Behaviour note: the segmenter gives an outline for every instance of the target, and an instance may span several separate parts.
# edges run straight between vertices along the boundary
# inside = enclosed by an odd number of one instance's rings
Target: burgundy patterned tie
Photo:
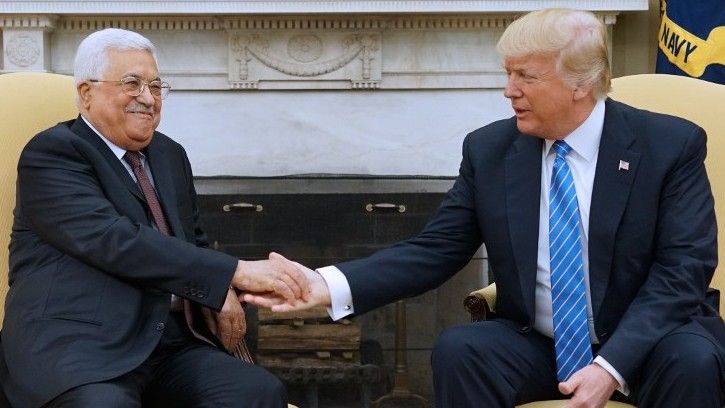
[[[165,235],[170,235],[170,230],[157,196],[156,192],[151,183],[145,171],[138,152],[127,151],[123,158],[131,167],[139,185],[145,197],[154,222],[161,233]]]
[[[155,190],[143,166],[139,152],[127,151],[123,158],[131,167],[145,198],[154,222],[161,233],[165,235],[171,235],[169,226],[165,217]],[[194,336],[213,345],[215,344],[202,335],[194,328],[193,319],[193,315],[190,302],[184,298],[183,305],[187,324]],[[244,338],[242,338],[240,342],[235,348],[233,353],[236,357],[249,362],[253,361]]]

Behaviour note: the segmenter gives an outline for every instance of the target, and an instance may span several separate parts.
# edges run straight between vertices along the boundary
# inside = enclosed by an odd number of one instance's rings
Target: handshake
[[[274,312],[289,312],[302,310],[317,306],[330,306],[331,302],[329,290],[325,281],[318,273],[296,262],[291,261],[276,253],[272,252],[267,260],[249,261],[239,260],[231,284],[235,288],[242,292],[239,296],[239,300],[254,305],[271,309]]]

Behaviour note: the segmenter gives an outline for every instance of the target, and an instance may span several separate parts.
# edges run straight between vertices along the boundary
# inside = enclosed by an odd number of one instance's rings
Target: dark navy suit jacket
[[[200,226],[191,169],[183,147],[157,131],[145,151],[163,209],[174,236],[165,236],[153,229],[144,196],[121,163],[108,147],[81,119],[59,124],[35,136],[22,151],[18,166],[17,198],[10,248],[10,286],[6,301],[0,349],[0,382],[11,403],[20,407],[38,407],[71,387],[116,377],[137,367],[148,357],[160,339],[169,314],[170,292],[199,304],[220,310],[238,260],[233,257],[210,250]]]
[[[593,187],[589,225],[589,273],[596,334],[602,344],[599,352],[630,384],[647,354],[663,336],[693,320],[700,322],[706,334],[722,349],[725,339],[725,328],[715,309],[705,304],[705,294],[717,262],[716,225],[713,197],[705,169],[706,135],[700,127],[682,119],[636,109],[610,99],[606,101],[606,112]],[[440,207],[420,235],[366,258],[338,265],[350,284],[356,313],[362,313],[400,298],[417,295],[438,286],[462,268],[481,244],[485,244],[497,286],[497,313],[501,320],[524,333],[532,330],[534,318],[541,175],[542,139],[522,134],[517,130],[515,117],[496,122],[472,132],[465,138],[459,176]],[[620,160],[629,163],[628,170],[620,169]]]

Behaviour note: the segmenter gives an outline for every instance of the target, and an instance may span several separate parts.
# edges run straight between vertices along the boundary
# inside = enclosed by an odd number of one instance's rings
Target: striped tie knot
[[[552,146],[555,151],[555,152],[559,157],[563,158],[573,149],[567,143],[562,140],[558,140],[554,142],[553,146]]]

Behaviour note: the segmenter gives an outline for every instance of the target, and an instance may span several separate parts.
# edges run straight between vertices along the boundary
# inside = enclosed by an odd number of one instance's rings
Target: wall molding
[[[222,30],[225,26],[223,21],[217,17],[211,16],[196,16],[192,17],[176,16],[155,16],[151,17],[143,16],[108,16],[104,17],[96,16],[61,16],[57,23],[57,30],[90,32],[107,28],[119,28],[137,31],[205,31]]]
[[[505,28],[518,15],[514,14],[500,14],[496,15],[454,15],[432,16],[419,15],[401,16],[366,16],[342,15],[321,17],[317,16],[253,16],[249,17],[227,16],[223,17],[209,16],[64,16],[57,18],[57,29],[69,31],[92,31],[111,27],[142,31],[182,30],[187,31],[222,30],[257,30],[262,31],[285,30],[448,30],[498,28]],[[31,25],[28,19],[5,17],[9,23]],[[4,20],[0,17],[0,28]]]
[[[24,0],[0,2],[0,13],[37,14],[133,14],[142,15],[151,13],[156,14],[258,14],[263,13],[282,14],[314,13],[319,14],[342,13],[445,13],[520,12],[552,7],[567,7],[599,11],[648,10],[648,0],[484,0],[472,1],[458,0],[436,1],[384,1],[380,0],[358,1],[316,1],[310,0],[288,1],[213,1],[207,0],[181,1],[99,1]]]
[[[53,15],[4,15],[0,14],[0,29],[36,29],[51,30],[55,28],[59,16]],[[0,9],[2,9],[2,5],[0,5]]]
[[[256,16],[252,17],[182,16],[69,16],[47,15],[0,15],[0,28],[16,28],[41,29],[88,32],[112,27],[140,31],[205,31],[228,30],[259,30],[263,31],[284,30],[467,30],[498,28],[504,29],[516,18],[517,14],[472,15],[454,15],[432,16],[421,15],[401,16],[330,16],[326,17],[292,16]],[[617,12],[596,12],[607,25],[615,24]]]

